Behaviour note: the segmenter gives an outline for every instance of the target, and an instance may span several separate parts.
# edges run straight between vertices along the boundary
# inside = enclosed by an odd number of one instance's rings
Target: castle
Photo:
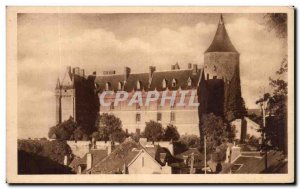
[[[155,67],[150,66],[148,72],[142,73],[131,73],[131,68],[125,67],[123,74],[118,74],[114,71],[104,71],[102,75],[97,75],[95,71],[92,75],[85,76],[85,71],[79,68],[74,68],[68,67],[65,75],[61,82],[58,78],[56,89],[56,120],[58,124],[72,116],[76,122],[82,125],[94,124],[98,114],[108,113],[113,114],[121,120],[124,128],[129,132],[140,132],[144,130],[145,126],[145,122],[152,120],[159,122],[165,127],[170,123],[176,126],[180,134],[194,134],[199,135],[199,127],[202,115],[211,112],[218,116],[222,116],[230,121],[241,116],[241,111],[243,108],[243,100],[241,96],[240,78],[239,71],[239,54],[233,45],[227,33],[222,15],[221,15],[215,36],[211,44],[204,54],[204,64],[201,69],[199,65],[188,63],[186,69],[180,69],[179,64],[172,65],[171,70],[165,71],[157,71]],[[115,106],[104,107],[99,105],[99,95],[105,91],[125,91],[131,94],[137,91],[141,91],[143,99],[151,91],[156,91],[161,94],[166,90],[168,95],[172,95],[172,91],[183,91],[188,95],[196,93],[195,101],[199,103],[199,107],[183,106],[178,106],[171,104],[164,106],[159,106],[160,99],[155,102],[151,102],[149,106],[127,106],[128,102],[124,101]],[[175,96],[175,102],[180,101],[180,96]]]

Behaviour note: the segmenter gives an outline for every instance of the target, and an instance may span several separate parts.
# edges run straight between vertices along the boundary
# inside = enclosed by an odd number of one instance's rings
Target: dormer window
[[[118,90],[122,90],[123,88],[123,84],[124,83],[120,82],[118,84]]]
[[[187,82],[188,86],[192,86],[192,81],[190,77],[189,77]]]
[[[166,79],[163,79],[162,83],[162,87],[164,90],[167,86],[167,82]]]
[[[105,86],[105,90],[109,90],[111,85],[108,81]]]
[[[172,82],[172,87],[176,87],[177,86],[177,82],[176,79],[173,79]]]
[[[141,89],[141,85],[142,85],[141,81],[137,81],[137,90],[140,90]]]

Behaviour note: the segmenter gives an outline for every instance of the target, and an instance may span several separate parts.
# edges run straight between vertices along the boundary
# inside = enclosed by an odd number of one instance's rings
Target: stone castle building
[[[61,82],[58,80],[56,88],[56,103],[57,123],[67,119],[72,116],[78,124],[85,125],[94,124],[98,114],[108,113],[113,114],[122,120],[123,128],[131,132],[139,132],[143,131],[145,127],[145,123],[151,120],[159,122],[165,127],[170,123],[176,126],[180,134],[194,134],[199,135],[199,125],[203,114],[212,112],[217,115],[227,117],[230,119],[236,118],[242,101],[239,74],[239,54],[229,39],[222,16],[221,16],[215,36],[211,44],[204,54],[204,64],[203,68],[196,64],[187,64],[187,69],[180,69],[178,64],[172,65],[170,70],[166,71],[157,71],[155,67],[150,66],[148,72],[142,73],[132,73],[130,68],[125,67],[123,74],[118,74],[114,71],[106,71],[101,75],[96,75],[96,71],[92,75],[86,76],[84,70],[77,68],[68,67],[65,75]],[[161,96],[166,90],[169,97],[173,95],[172,91],[185,91],[188,96],[196,92],[195,102],[201,103],[198,107],[184,106],[176,106],[176,104],[170,104],[168,100],[165,106],[160,106]],[[99,95],[104,91],[125,91],[129,93],[129,97],[127,101],[121,102],[116,106],[101,107],[99,103]],[[160,93],[160,97],[156,102],[151,102],[149,106],[141,106],[137,104],[133,106],[127,105],[131,95],[137,91],[141,91],[143,99],[146,97],[148,92],[155,90]],[[179,101],[180,97],[177,94],[175,102]]]

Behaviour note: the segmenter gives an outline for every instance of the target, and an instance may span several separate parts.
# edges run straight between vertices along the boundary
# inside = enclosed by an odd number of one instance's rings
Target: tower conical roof
[[[221,13],[220,19],[216,33],[214,38],[210,46],[209,47],[205,52],[237,52],[237,51],[231,42],[231,41],[227,33],[223,19],[223,17]]]

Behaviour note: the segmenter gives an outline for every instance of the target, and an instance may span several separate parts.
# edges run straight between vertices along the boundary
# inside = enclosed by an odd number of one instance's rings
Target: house
[[[169,163],[161,164],[155,158],[157,152],[148,152],[144,147],[139,144],[132,141],[126,141],[119,145],[112,153],[86,171],[90,174],[171,174],[171,167],[167,165]]]
[[[227,173],[238,174],[248,174],[269,173],[287,173],[287,162],[283,153],[279,151],[273,151],[273,150],[268,152],[267,159],[268,168],[269,169],[265,170],[265,154],[261,152],[257,151],[253,152],[252,151],[248,152],[240,152],[239,155],[237,150],[235,156],[235,157],[230,159],[233,161],[229,162],[225,162],[223,168],[224,169],[220,172],[223,174]]]
[[[81,158],[79,157],[75,157],[71,163],[69,165],[72,169],[72,170],[78,174],[83,174],[87,173],[87,169],[88,170],[106,157],[108,156],[108,150],[104,149],[92,149]]]

